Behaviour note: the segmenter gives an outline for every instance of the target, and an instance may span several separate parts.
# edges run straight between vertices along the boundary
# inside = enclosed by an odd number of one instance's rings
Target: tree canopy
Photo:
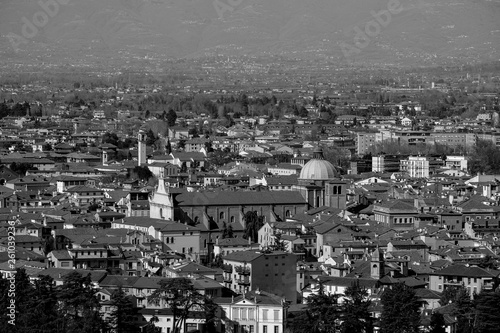
[[[381,300],[383,307],[380,323],[380,333],[416,333],[419,331],[420,313],[419,311],[420,303],[413,289],[407,286],[403,283],[398,283],[386,289],[382,295]]]

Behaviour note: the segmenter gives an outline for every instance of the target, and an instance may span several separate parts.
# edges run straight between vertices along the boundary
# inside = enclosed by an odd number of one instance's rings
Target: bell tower
[[[377,280],[384,276],[384,256],[382,251],[377,247],[377,248],[372,254],[372,256],[370,266],[371,270],[370,271],[370,275],[372,278]]]
[[[138,166],[140,166],[144,164],[146,164],[146,133],[142,130],[140,130],[138,134]]]

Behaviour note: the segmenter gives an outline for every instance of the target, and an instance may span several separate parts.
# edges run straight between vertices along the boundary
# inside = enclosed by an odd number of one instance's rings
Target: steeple
[[[384,276],[384,256],[382,250],[381,252],[379,248],[378,245],[376,249],[372,254],[372,256],[370,264],[370,275],[372,278],[377,280]]]

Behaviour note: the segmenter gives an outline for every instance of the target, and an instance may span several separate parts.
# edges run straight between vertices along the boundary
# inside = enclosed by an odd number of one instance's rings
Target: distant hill
[[[411,66],[429,66],[443,64],[464,64],[500,60],[500,0],[401,0],[400,7],[397,0],[232,0],[234,7],[226,0],[57,0],[68,4],[60,6],[53,16],[45,15],[48,22],[43,25],[43,9],[36,1],[2,0],[0,7],[0,56],[4,59],[23,59],[27,62],[57,61],[113,63],[117,59],[130,59],[138,62],[149,57],[178,58],[196,58],[211,54],[260,56],[271,54],[295,58],[319,59],[338,64],[361,64]],[[12,46],[12,33],[23,37],[22,27],[34,23],[35,12],[43,27],[19,44],[17,52]],[[354,38],[357,27],[363,32],[367,26],[372,29],[366,46],[356,47]],[[393,3],[396,9],[387,22],[377,23],[372,13],[385,10]]]

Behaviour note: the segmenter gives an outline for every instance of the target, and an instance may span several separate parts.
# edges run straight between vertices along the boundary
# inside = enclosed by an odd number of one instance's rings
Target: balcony
[[[446,285],[455,286],[459,286],[463,285],[463,281],[454,279],[448,279],[450,280],[445,280],[444,283]]]
[[[250,280],[247,276],[246,278],[240,278],[236,280],[236,281],[238,285],[249,286],[250,284]]]
[[[231,285],[232,281],[231,275],[225,276],[227,275],[224,275],[223,280],[223,282],[228,283],[230,283]]]
[[[239,266],[235,267],[235,271],[239,274],[242,275],[250,275],[250,268],[242,266]]]
[[[222,266],[223,272],[228,273],[232,273],[233,269],[232,265],[228,265],[224,264]]]

